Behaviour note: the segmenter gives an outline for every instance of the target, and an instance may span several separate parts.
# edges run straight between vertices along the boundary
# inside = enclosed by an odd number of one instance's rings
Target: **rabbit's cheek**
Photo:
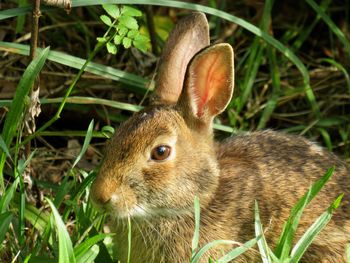
[[[164,189],[170,181],[173,176],[174,170],[174,163],[171,161],[167,161],[165,162],[159,163],[155,163],[146,167],[145,166],[142,170],[142,174],[145,182],[151,187],[155,189],[160,190]]]

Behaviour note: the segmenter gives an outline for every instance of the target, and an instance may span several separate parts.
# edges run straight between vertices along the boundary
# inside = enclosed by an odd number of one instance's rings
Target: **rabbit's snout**
[[[100,178],[100,174],[93,184],[91,190],[91,199],[95,205],[99,206],[103,206],[107,204],[111,199],[117,188],[117,186],[116,182],[104,178]]]
[[[97,177],[94,183],[92,184],[90,197],[94,205],[102,211],[111,212],[119,217],[123,217],[129,214],[132,209],[137,205],[137,199],[130,186],[122,183],[110,176],[106,176],[104,173],[100,173]]]

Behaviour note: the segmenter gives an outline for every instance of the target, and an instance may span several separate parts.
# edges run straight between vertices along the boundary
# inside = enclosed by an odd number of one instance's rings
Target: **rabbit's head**
[[[220,44],[209,46],[208,24],[204,15],[200,13],[195,13],[179,22],[170,35],[163,52],[157,77],[156,88],[151,106],[133,116],[121,126],[106,147],[106,155],[98,176],[92,186],[91,196],[94,203],[120,218],[128,216],[167,216],[176,215],[192,211],[194,197],[198,196],[202,205],[209,203],[216,189],[218,182],[219,170],[215,154],[214,144],[212,132],[212,121],[215,116],[224,110],[231,98],[233,89],[233,50],[229,44]]]

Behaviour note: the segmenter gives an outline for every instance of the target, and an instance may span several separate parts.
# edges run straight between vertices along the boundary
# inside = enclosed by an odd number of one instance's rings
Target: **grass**
[[[115,131],[111,128],[148,104],[144,97],[153,87],[155,60],[151,50],[148,56],[134,50],[130,51],[121,47],[116,56],[108,55],[100,45],[94,52],[92,47],[98,36],[102,36],[106,30],[99,18],[104,11],[96,5],[117,1],[74,1],[71,16],[51,7],[42,7],[41,27],[50,26],[40,34],[40,41],[51,49],[40,49],[37,58],[30,64],[25,60],[29,52],[29,43],[18,43],[18,37],[28,31],[28,23],[23,25],[23,17],[31,11],[20,1],[17,6],[7,2],[0,13],[1,29],[5,32],[0,48],[2,52],[0,112],[0,244],[0,261],[11,262],[113,262],[112,245],[106,242],[111,234],[101,234],[105,217],[94,210],[89,201],[89,186],[96,176],[103,142]],[[319,142],[348,160],[350,155],[350,122],[349,111],[350,99],[349,62],[350,52],[349,29],[345,22],[349,20],[349,2],[323,0],[318,3],[308,0],[297,7],[275,1],[265,1],[264,6],[247,6],[238,1],[232,4],[222,0],[220,11],[214,1],[208,1],[208,6],[179,1],[135,0],[127,3],[153,5],[153,17],[171,26],[174,20],[191,10],[197,10],[208,13],[213,41],[228,42],[235,46],[236,86],[234,98],[226,111],[215,123],[218,137],[225,137],[235,131],[271,128],[302,134]],[[257,243],[264,262],[297,261],[315,236],[329,220],[333,211],[339,203],[339,198],[315,222],[298,242],[292,242],[298,221],[304,208],[331,175],[330,171],[296,206],[287,222],[276,250],[271,250],[265,239],[257,204],[255,210],[256,238],[234,249],[218,262],[228,262]],[[28,141],[28,137],[23,135],[24,113],[29,102],[28,95],[33,82],[40,72],[42,93],[41,100],[43,112],[37,123],[39,132],[32,135],[32,152],[24,158],[22,153],[24,142]],[[192,262],[197,262],[205,251],[218,244],[237,244],[228,240],[218,240],[198,248],[200,210],[196,201],[197,226],[192,245]],[[161,47],[169,30],[155,24],[156,44]],[[142,16],[139,20],[141,32],[148,33],[148,27]],[[78,150],[66,146],[74,139],[80,139]],[[63,23],[73,23],[68,28]],[[179,13],[175,18],[173,10]],[[28,65],[23,72],[23,64]]]

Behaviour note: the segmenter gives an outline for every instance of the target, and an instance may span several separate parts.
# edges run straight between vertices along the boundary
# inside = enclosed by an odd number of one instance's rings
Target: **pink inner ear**
[[[194,100],[197,109],[196,113],[197,117],[202,117],[207,106],[210,115],[217,115],[222,109],[221,108],[226,106],[225,101],[230,98],[231,89],[227,92],[228,85],[231,85],[232,66],[228,63],[229,59],[225,57],[225,53],[221,52],[216,52],[214,51],[197,58],[192,68],[193,76],[191,87],[194,93]],[[223,101],[225,105],[221,105]]]

